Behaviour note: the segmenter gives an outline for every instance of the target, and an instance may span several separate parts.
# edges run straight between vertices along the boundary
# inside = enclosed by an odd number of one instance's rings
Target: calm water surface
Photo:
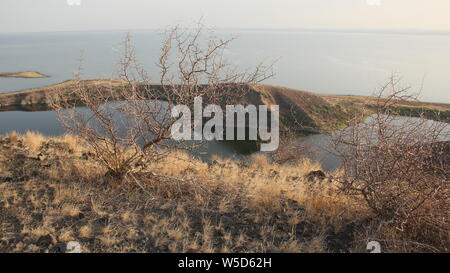
[[[243,30],[229,31],[220,30],[217,34],[220,38],[237,37],[225,54],[229,60],[243,69],[252,67],[259,62],[278,60],[275,66],[276,76],[265,83],[321,93],[339,94],[370,95],[383,83],[392,72],[400,72],[404,79],[404,83],[420,89],[423,81],[423,100],[450,103],[450,35],[430,35],[328,32]],[[99,31],[97,32],[72,32],[9,34],[0,34],[0,72],[37,71],[52,77],[43,79],[24,79],[0,78],[0,92],[4,92],[54,84],[71,78],[78,67],[80,56],[84,59],[84,78],[110,77],[115,70],[120,56],[120,45],[126,35],[125,31]],[[159,74],[155,66],[163,37],[162,31],[131,31],[139,60],[156,80]]]
[[[278,60],[275,66],[276,76],[265,83],[327,94],[344,94],[369,95],[379,87],[392,72],[401,72],[405,83],[419,88],[423,84],[422,100],[450,103],[450,35],[377,34],[292,31],[222,31],[218,32],[219,37],[225,38],[234,36],[238,38],[225,53],[229,60],[243,69],[253,67],[261,61]],[[113,76],[120,56],[120,44],[126,34],[122,31],[103,31],[101,32],[73,32],[10,34],[0,34],[0,72],[37,71],[52,77],[39,79],[0,78],[0,93],[55,84],[72,78],[79,65],[79,58],[83,56],[83,78],[101,78]],[[45,135],[54,136],[64,133],[64,129],[59,125],[53,112],[49,111],[28,112],[24,111],[0,112],[0,135],[14,130],[23,133],[29,130],[38,131]],[[151,75],[159,76],[155,66],[163,37],[161,31],[132,31],[139,61],[144,65]],[[206,147],[206,157],[216,154],[227,157],[244,158],[255,151],[252,144],[232,142],[211,142]],[[311,157],[320,161],[325,169],[333,169],[339,164],[338,160],[323,148],[327,146],[329,135],[313,135],[300,139],[315,150]]]

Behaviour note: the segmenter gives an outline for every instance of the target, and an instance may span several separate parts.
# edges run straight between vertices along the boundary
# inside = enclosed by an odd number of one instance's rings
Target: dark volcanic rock
[[[41,236],[38,240],[36,244],[41,247],[45,248],[49,247],[52,243],[52,237],[49,235],[44,235],[46,236]]]
[[[321,180],[321,181],[325,179],[326,178],[326,174],[321,170],[315,170],[317,171],[312,171],[306,175],[306,177],[309,181],[313,181],[315,179]]]

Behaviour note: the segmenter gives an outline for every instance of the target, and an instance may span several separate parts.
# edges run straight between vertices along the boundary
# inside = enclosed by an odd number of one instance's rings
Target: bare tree
[[[409,95],[409,88],[401,88],[399,77],[393,76],[377,95],[377,102],[374,114],[365,121],[354,125],[334,135],[333,140],[333,146],[342,160],[342,175],[336,178],[345,192],[363,197],[367,204],[375,214],[379,216],[385,226],[394,227],[396,239],[390,238],[389,243],[395,243],[396,247],[400,248],[399,242],[410,245],[421,246],[421,250],[447,249],[450,244],[448,235],[450,231],[450,180],[449,142],[445,142],[449,136],[449,125],[441,122],[430,121],[422,116],[413,118],[400,117],[398,111],[398,105],[406,101],[416,100],[416,96]]]
[[[177,104],[192,106],[195,97],[203,97],[203,103],[223,105],[239,101],[245,96],[249,84],[259,82],[272,76],[271,66],[258,65],[254,71],[241,73],[224,59],[224,51],[233,39],[222,40],[215,37],[214,32],[206,34],[204,26],[200,23],[192,30],[176,26],[167,30],[166,37],[161,48],[161,53],[157,63],[160,73],[156,82],[152,82],[144,68],[139,64],[129,34],[125,40],[123,56],[120,63],[119,80],[111,80],[106,84],[97,84],[91,81],[82,81],[78,76],[76,88],[70,91],[61,89],[50,97],[52,106],[56,111],[59,119],[67,130],[85,140],[95,154],[108,169],[111,176],[121,178],[146,166],[149,161],[154,161],[164,156],[169,149],[176,148],[189,149],[193,147],[185,142],[171,140],[171,127],[178,118],[171,115],[172,111]],[[80,104],[86,108],[79,108]]]
[[[269,154],[273,162],[277,164],[289,164],[296,163],[302,159],[309,157],[312,157],[315,153],[314,149],[308,146],[308,144],[303,141],[299,139],[299,136],[304,136],[292,130],[287,129],[281,133],[280,138],[280,144],[278,150],[274,151]]]

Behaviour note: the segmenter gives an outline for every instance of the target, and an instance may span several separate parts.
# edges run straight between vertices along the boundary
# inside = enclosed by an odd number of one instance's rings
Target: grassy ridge
[[[415,101],[397,101],[395,106],[391,110],[401,116],[414,117],[423,117],[432,120],[436,120],[444,122],[450,122],[450,104],[442,103],[423,102]],[[331,104],[337,107],[360,109],[364,109],[370,113],[376,109],[377,105],[377,98],[364,96],[350,96],[328,95],[320,95],[323,97]]]
[[[249,92],[243,104],[264,105],[280,105],[280,124],[287,128],[298,130],[299,129],[313,133],[333,132],[346,126],[351,122],[360,121],[372,113],[376,102],[376,98],[359,96],[342,96],[320,95],[309,92],[275,86],[256,84],[248,86]],[[0,111],[16,110],[25,109],[44,109],[47,104],[47,96],[57,89],[69,92],[77,86],[77,81],[67,81],[62,83],[45,87],[0,94]],[[403,102],[399,102],[398,114],[408,116],[418,116],[423,113],[428,118],[448,122],[450,115],[450,104],[437,103]],[[116,79],[104,79],[102,80],[86,80],[82,83],[88,88],[90,86],[112,88],[123,86],[124,81]],[[152,85],[157,89],[161,85]]]

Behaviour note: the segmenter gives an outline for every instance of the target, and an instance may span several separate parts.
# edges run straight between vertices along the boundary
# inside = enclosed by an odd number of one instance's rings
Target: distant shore
[[[263,105],[280,105],[280,120],[283,125],[289,128],[294,128],[297,120],[302,120],[304,124],[303,130],[312,133],[330,133],[346,127],[349,121],[355,118],[362,119],[372,114],[376,105],[376,98],[364,96],[353,96],[323,95],[310,92],[269,85],[256,84],[248,86],[248,95],[244,104]],[[12,111],[16,110],[35,111],[50,110],[48,103],[49,94],[57,90],[69,93],[78,85],[76,81],[70,80],[58,84],[34,89],[4,93],[0,94],[0,111]],[[429,119],[450,123],[450,104],[401,101],[396,109],[401,116],[417,117],[423,116]],[[82,85],[86,86],[112,88],[123,86],[125,82],[119,79],[99,79],[95,80],[84,80]],[[156,89],[162,87],[157,84],[151,86]]]
[[[4,77],[21,78],[45,78],[50,76],[48,76],[40,73],[38,72],[33,71],[29,72],[23,72],[5,73],[0,73],[0,77]]]

